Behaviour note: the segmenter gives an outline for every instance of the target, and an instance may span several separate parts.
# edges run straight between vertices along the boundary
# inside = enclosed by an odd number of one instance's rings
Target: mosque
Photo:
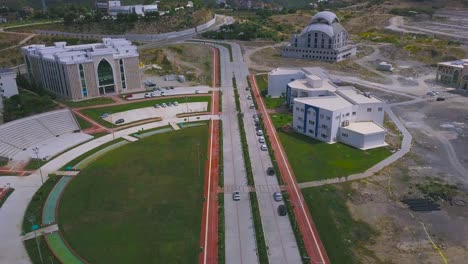
[[[349,34],[340,23],[339,19],[334,13],[327,11],[323,11],[314,15],[309,23],[300,34],[294,34],[289,44],[282,48],[282,56],[285,57],[297,58],[335,62],[340,61],[356,54],[356,47],[349,44]]]

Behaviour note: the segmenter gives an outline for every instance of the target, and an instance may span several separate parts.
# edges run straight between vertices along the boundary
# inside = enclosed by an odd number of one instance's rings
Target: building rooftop
[[[354,104],[359,104],[378,103],[382,103],[384,102],[370,94],[364,94],[350,86],[343,86],[345,87],[340,87],[335,91],[338,95],[342,96],[349,101]]]
[[[353,131],[360,134],[367,135],[378,133],[386,132],[386,130],[382,127],[373,122],[354,122],[343,128],[348,130]]]
[[[292,74],[296,74],[303,73],[303,71],[299,68],[275,68],[277,69],[273,69],[269,74],[270,75],[279,75]]]
[[[308,105],[312,105],[319,108],[331,111],[334,111],[349,107],[351,107],[353,104],[341,97],[336,95],[332,95],[330,96],[308,97],[299,98],[295,98],[294,101],[296,102],[300,102]]]
[[[288,83],[288,86],[295,89],[308,90],[322,90],[335,91],[337,87],[333,84],[327,79],[323,79],[319,77],[316,75],[307,75],[311,77],[311,79],[317,81],[322,80],[321,85],[320,87],[312,87],[311,83],[306,79],[299,79]]]
[[[437,64],[439,65],[448,66],[463,69],[464,67],[464,65],[468,65],[468,59],[460,59],[460,60],[445,62],[441,62]]]
[[[103,38],[103,43],[98,43],[67,46],[67,42],[56,42],[54,46],[36,45],[30,45],[22,48],[23,52],[29,53],[30,55],[52,60],[59,61],[63,63],[73,63],[90,61],[93,56],[111,55],[115,58],[134,57],[138,55],[136,46],[132,45],[131,42],[125,39],[119,39]]]

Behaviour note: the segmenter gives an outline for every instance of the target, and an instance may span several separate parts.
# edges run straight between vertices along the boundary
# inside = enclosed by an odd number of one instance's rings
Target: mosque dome
[[[333,12],[327,11],[323,11],[314,15],[311,19],[309,23],[300,34],[301,36],[308,33],[313,32],[321,32],[333,38],[334,37],[341,32],[346,30],[341,26],[339,19]]]

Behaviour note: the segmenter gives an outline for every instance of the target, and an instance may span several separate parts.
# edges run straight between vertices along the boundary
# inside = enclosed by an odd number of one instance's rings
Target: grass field
[[[70,184],[65,191],[59,209],[59,220],[66,240],[75,251],[91,263],[193,263],[198,261],[202,206],[203,202],[203,188],[208,135],[208,126],[198,126],[142,139],[108,153],[86,168]]]
[[[36,159],[32,158],[34,159],[30,159],[28,163],[24,168],[26,170],[36,170],[40,168],[44,163],[43,161]]]
[[[327,186],[303,189],[302,192],[311,214],[314,218],[314,222],[318,230],[321,239],[328,254],[331,263],[341,263],[354,264],[361,263],[355,256],[355,252],[372,257],[372,252],[364,247],[364,243],[372,243],[373,237],[378,233],[364,222],[354,220],[351,215],[346,205],[347,196],[352,191],[349,187],[349,184],[343,184],[338,187],[331,186]],[[377,262],[368,262],[372,264]]]
[[[81,129],[84,130],[92,127],[92,124],[91,124],[87,121],[81,117],[75,114],[74,113],[75,118],[77,121]]]
[[[153,100],[149,100],[140,102],[110,106],[98,108],[85,109],[81,111],[84,114],[95,120],[97,122],[107,127],[111,127],[112,124],[100,118],[100,115],[104,113],[115,113],[122,112],[135,109],[149,107],[153,106],[158,103],[158,104],[172,102],[177,101],[181,102],[208,102],[208,107],[207,111],[209,111],[211,101],[209,96],[199,96],[197,97],[188,97],[186,101],[185,98],[166,98]]]
[[[97,98],[96,98],[85,100],[73,102],[74,101],[65,101],[67,100],[59,101],[62,103],[70,107],[75,108],[100,105],[106,104],[110,104],[116,102],[110,98],[104,97],[99,97]]]
[[[328,144],[300,134],[293,132],[291,133],[279,132],[279,138],[284,148],[289,161],[293,169],[298,182],[303,182],[321,180],[345,176],[357,173],[362,172],[389,156],[391,153],[389,149],[385,147],[363,151],[340,143]]]

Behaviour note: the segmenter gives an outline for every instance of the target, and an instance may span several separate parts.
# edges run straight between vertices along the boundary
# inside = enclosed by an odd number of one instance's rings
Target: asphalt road
[[[225,258],[227,264],[254,264],[258,262],[254,229],[252,218],[250,202],[247,185],[246,173],[241,144],[234,93],[232,83],[232,76],[233,68],[229,56],[229,52],[224,46],[218,46],[220,53],[222,104],[222,111],[221,118],[223,126],[222,132],[223,140],[223,164],[224,168],[223,173],[225,190],[224,195],[225,225]],[[241,201],[233,201],[232,194],[236,190],[241,192]]]
[[[243,114],[243,120],[245,129],[255,185],[263,229],[269,255],[269,262],[273,264],[280,263],[301,263],[301,259],[289,218],[286,216],[279,216],[277,212],[277,207],[284,202],[274,202],[272,193],[280,191],[276,176],[266,176],[267,168],[273,166],[268,151],[261,151],[252,115],[257,113],[256,109],[249,109],[253,101],[247,100],[247,96],[252,94],[246,90],[249,73],[247,64],[244,62],[241,50],[239,45],[235,43],[230,43],[232,48],[234,73],[239,93],[241,104],[241,110]]]

